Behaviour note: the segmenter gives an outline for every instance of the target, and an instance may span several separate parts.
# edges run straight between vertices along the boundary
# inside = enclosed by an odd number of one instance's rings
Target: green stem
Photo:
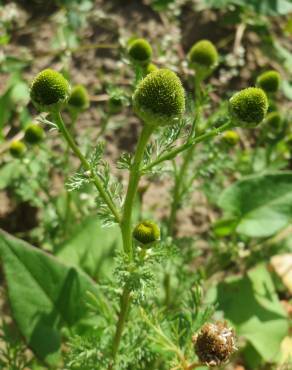
[[[67,237],[68,229],[71,222],[72,215],[71,208],[72,199],[71,192],[66,189],[66,193],[65,194],[66,198],[65,202],[65,213],[63,231],[64,229],[64,236]],[[78,111],[72,111],[70,115],[71,120],[70,127],[71,134],[74,140],[75,140],[75,135],[76,137],[75,130],[76,124],[79,113]],[[69,171],[70,173],[69,167],[70,151],[70,147],[68,143],[67,142],[65,154],[64,164],[66,171],[65,181],[67,182],[69,177]]]
[[[123,245],[125,253],[129,256],[132,261],[133,258],[132,233],[132,213],[134,201],[136,196],[137,192],[138,185],[141,174],[140,169],[142,162],[145,149],[150,136],[153,131],[153,127],[146,124],[144,126],[138,142],[134,159],[130,172],[130,174],[127,192],[125,200],[122,218],[121,223],[121,228],[123,241]]]
[[[154,161],[148,165],[143,168],[143,171],[148,171],[152,169],[152,168],[165,161],[174,159],[178,154],[190,148],[195,145],[212,137],[216,136],[229,129],[230,128],[234,127],[233,123],[232,122],[228,120],[228,122],[227,122],[221,126],[203,134],[197,137],[193,138],[189,140],[184,144],[172,150],[158,158]]]
[[[139,139],[136,150],[133,163],[131,167],[127,192],[124,205],[122,219],[120,225],[122,234],[124,251],[129,257],[132,262],[133,260],[132,228],[132,214],[133,206],[137,192],[138,185],[141,174],[140,169],[143,159],[145,149],[150,136],[153,131],[153,127],[145,124],[144,126]],[[112,352],[113,361],[108,370],[113,369],[119,348],[122,335],[130,307],[131,299],[131,295],[129,289],[125,287],[122,294],[120,304],[120,312],[113,344],[113,354]]]
[[[123,331],[129,311],[130,307],[131,299],[130,291],[126,288],[124,288],[124,290],[120,300],[120,311],[118,320],[116,328],[116,331],[113,343],[112,362],[110,366],[109,365],[109,370],[113,369],[118,351]]]
[[[71,149],[74,153],[79,159],[82,165],[86,171],[89,171],[92,180],[94,184],[100,195],[111,211],[115,218],[116,222],[120,223],[120,215],[113,201],[102,185],[102,183],[96,174],[95,174],[93,169],[90,164],[81,152],[78,147],[65,125],[59,111],[53,112],[53,116],[60,131],[64,137]]]

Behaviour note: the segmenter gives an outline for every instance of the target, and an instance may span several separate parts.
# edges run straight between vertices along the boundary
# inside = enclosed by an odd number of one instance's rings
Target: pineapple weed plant
[[[53,69],[45,69],[36,76],[31,85],[30,96],[35,107],[42,113],[36,123],[29,124],[26,128],[22,140],[13,141],[10,146],[10,154],[18,160],[25,158],[29,146],[41,145],[45,136],[42,124],[48,125],[59,132],[66,145],[66,150],[62,165],[69,166],[69,149],[80,162],[79,172],[70,178],[66,175],[69,190],[77,190],[91,183],[97,190],[97,212],[105,227],[114,224],[119,226],[122,237],[122,250],[116,253],[114,277],[107,283],[99,282],[98,291],[89,289],[80,299],[90,313],[87,325],[83,323],[83,329],[63,328],[63,336],[69,338],[62,368],[75,370],[114,369],[153,369],[190,370],[205,366],[223,366],[236,350],[235,332],[226,321],[211,320],[216,307],[205,303],[203,287],[206,281],[222,268],[223,264],[210,263],[205,270],[191,271],[187,267],[189,260],[195,257],[190,240],[176,238],[176,226],[177,214],[188,194],[192,192],[194,179],[205,176],[204,172],[194,168],[197,144],[205,142],[207,151],[214,155],[215,151],[211,140],[221,136],[219,149],[228,153],[241,140],[234,128],[253,129],[263,122],[258,142],[266,142],[273,149],[267,151],[266,162],[270,163],[272,151],[278,140],[285,132],[284,122],[277,110],[274,97],[280,86],[280,75],[275,71],[267,71],[259,76],[254,87],[249,87],[234,94],[229,100],[224,120],[216,118],[216,112],[207,119],[204,110],[209,106],[208,95],[210,87],[206,82],[219,63],[219,57],[215,46],[208,39],[197,42],[188,53],[188,63],[194,74],[194,96],[187,96],[179,78],[172,70],[155,66],[152,62],[152,48],[146,40],[134,38],[128,41],[126,52],[135,72],[134,90],[132,97],[132,109],[141,120],[141,130],[134,154],[123,154],[118,163],[118,169],[130,172],[126,192],[110,171],[109,164],[103,159],[104,143],[99,140],[93,153],[85,155],[79,146],[75,125],[79,115],[89,107],[89,97],[85,87],[78,85],[72,88],[63,75]],[[162,224],[150,219],[143,219],[135,214],[140,180],[144,177],[155,178],[163,173],[170,174],[173,180],[169,218]],[[109,102],[112,112],[118,111],[123,103],[119,96],[113,96]],[[163,297],[155,296],[160,280],[164,290]],[[68,111],[71,124],[64,123],[62,112]],[[179,290],[171,293],[173,280],[177,278]],[[43,360],[50,362],[41,350],[36,350],[37,355]],[[208,158],[203,166],[211,166]],[[246,172],[251,174],[254,170],[249,168]],[[31,341],[30,346],[33,350],[35,343]]]

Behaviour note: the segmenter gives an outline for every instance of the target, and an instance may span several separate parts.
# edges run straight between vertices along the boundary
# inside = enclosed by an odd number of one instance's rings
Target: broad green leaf
[[[91,276],[97,279],[104,275],[108,276],[112,271],[113,267],[112,258],[116,249],[121,246],[120,231],[118,226],[106,227],[102,227],[100,223],[96,217],[90,217],[81,224],[71,238],[62,245],[57,253],[59,259],[72,265],[80,267]]]
[[[292,172],[284,172],[282,173],[266,174],[250,177],[237,182],[228,188],[221,194],[218,204],[224,211],[238,220],[237,232],[253,237],[267,237],[273,235],[281,229],[287,226],[292,218]]]
[[[245,337],[249,342],[265,361],[272,362],[279,360],[281,342],[288,332],[288,319],[275,291],[274,285],[270,275],[265,265],[260,264],[248,272],[246,276],[242,277],[232,277],[221,283],[216,287],[217,295],[215,299],[218,309],[224,312],[224,317],[229,320],[235,327],[237,335]]]
[[[227,236],[233,233],[237,225],[237,220],[233,218],[229,218],[225,219],[221,219],[215,222],[212,226],[213,229],[216,236],[221,237]]]
[[[14,319],[21,333],[30,347],[39,358],[49,363],[57,362],[59,348],[61,343],[60,328],[64,326],[71,327],[79,322],[87,314],[86,301],[86,295],[88,291],[97,294],[96,286],[87,275],[75,268],[61,263],[53,257],[19,239],[13,237],[3,231],[0,231],[0,258],[2,262],[8,293],[9,301]]]

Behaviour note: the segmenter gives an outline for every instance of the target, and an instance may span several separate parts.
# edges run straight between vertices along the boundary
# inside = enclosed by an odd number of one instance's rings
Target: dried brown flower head
[[[235,345],[235,337],[233,329],[228,327],[225,322],[218,322],[213,324],[211,323],[207,323],[203,326],[198,334],[194,338],[194,345],[195,351],[200,361],[208,366],[218,366],[226,362],[229,358],[236,348]]]

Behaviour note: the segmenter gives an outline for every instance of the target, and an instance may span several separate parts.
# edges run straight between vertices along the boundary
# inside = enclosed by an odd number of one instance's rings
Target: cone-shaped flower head
[[[266,93],[273,93],[277,92],[280,86],[281,78],[280,74],[276,71],[275,70],[271,70],[265,72],[258,76],[257,81],[257,86],[258,86],[263,89]]]
[[[11,155],[16,158],[21,158],[24,154],[26,150],[26,148],[25,144],[21,141],[15,140],[10,145],[9,150]]]
[[[67,101],[69,97],[70,93],[70,86],[67,80],[58,72],[51,69],[45,69],[36,76],[32,83],[30,93],[31,98],[33,102],[37,108],[43,111],[50,111],[55,108],[59,107]]]
[[[30,144],[36,144],[40,142],[44,139],[44,132],[43,128],[40,125],[32,123],[26,127],[24,137],[25,141]]]
[[[201,40],[193,45],[189,53],[189,63],[192,68],[197,69],[207,69],[211,70],[217,65],[218,61],[218,55],[217,50],[213,43],[208,40]]]
[[[201,329],[198,335],[194,338],[195,344],[195,351],[200,361],[208,366],[219,366],[225,363],[229,358],[236,348],[235,347],[235,342],[234,333],[233,329],[227,327],[226,323],[218,322],[214,324],[210,323],[205,324]]]
[[[248,127],[253,127],[262,122],[266,115],[268,108],[268,101],[267,97],[265,93],[262,89],[254,87],[250,87],[240,91],[232,96],[229,102],[229,107],[231,115],[236,122],[239,126]]]
[[[180,80],[175,73],[167,69],[159,69],[149,74],[139,83],[133,96],[133,101],[134,109],[138,116],[147,124],[157,126],[167,125],[172,124],[180,120],[185,110],[185,97],[183,88]]]
[[[128,45],[128,53],[130,58],[133,63],[139,64],[143,66],[147,65],[151,60],[152,56],[152,48],[148,41],[142,38],[138,38],[130,41]]]
[[[141,222],[134,228],[133,235],[135,239],[143,245],[148,246],[151,244],[160,240],[160,230],[156,223],[152,221],[147,220],[142,222]]]
[[[223,142],[231,146],[234,146],[239,142],[240,138],[237,132],[232,130],[228,130],[223,133],[222,138]]]
[[[77,85],[72,88],[72,91],[68,101],[68,106],[73,109],[77,111],[81,111],[86,110],[89,106],[89,97],[88,93],[86,89],[83,85]]]

